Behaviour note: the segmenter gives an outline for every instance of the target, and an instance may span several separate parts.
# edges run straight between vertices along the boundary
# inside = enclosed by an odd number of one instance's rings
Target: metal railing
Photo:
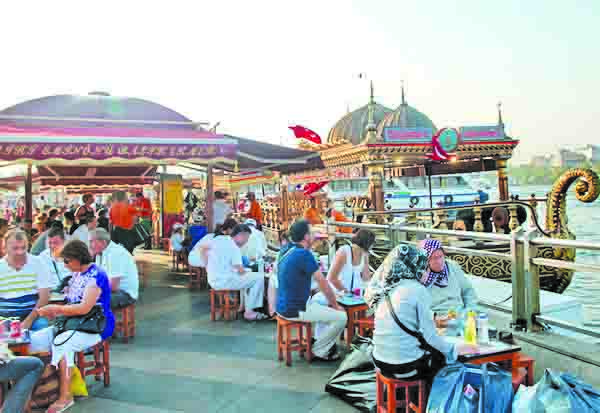
[[[585,264],[563,260],[537,257],[537,249],[542,247],[565,248],[579,250],[600,251],[600,243],[571,240],[565,240],[542,237],[537,229],[526,230],[519,228],[510,234],[487,233],[426,228],[396,224],[365,224],[329,221],[326,225],[329,238],[329,259],[331,263],[335,254],[335,239],[347,239],[351,235],[336,232],[337,227],[362,228],[385,234],[385,241],[390,243],[391,247],[403,243],[416,244],[416,234],[445,238],[454,237],[462,240],[500,242],[509,246],[509,252],[503,253],[480,248],[472,249],[444,245],[445,250],[462,254],[502,259],[511,261],[512,267],[511,279],[512,287],[512,296],[499,303],[480,302],[484,306],[503,312],[512,313],[512,327],[525,331],[540,331],[548,326],[552,326],[596,338],[600,338],[600,331],[541,314],[540,297],[540,267],[548,267],[578,271],[595,272],[600,273],[600,265]],[[512,307],[510,311],[499,304],[512,298]]]

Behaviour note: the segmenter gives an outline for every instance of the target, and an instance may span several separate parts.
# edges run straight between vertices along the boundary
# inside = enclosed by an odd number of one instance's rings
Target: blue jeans
[[[32,323],[30,331],[37,331],[45,328],[49,326],[49,320],[43,317],[39,317]]]
[[[32,391],[43,371],[44,367],[44,363],[39,359],[35,357],[18,357],[5,364],[0,364],[0,382],[14,381],[15,383],[13,387],[6,398],[3,408],[3,413],[20,413],[24,411],[26,403]]]

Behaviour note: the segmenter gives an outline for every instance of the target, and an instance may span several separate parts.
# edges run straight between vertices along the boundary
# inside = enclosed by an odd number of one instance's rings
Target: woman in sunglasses
[[[87,315],[96,304],[101,306],[107,322],[104,331],[99,334],[94,334],[71,330],[55,335],[54,326],[39,331],[32,336],[32,349],[39,350],[51,350],[52,356],[51,364],[60,369],[60,398],[46,411],[50,413],[64,412],[74,404],[73,398],[70,390],[71,370],[74,365],[74,359],[75,353],[85,350],[110,337],[114,329],[115,320],[110,307],[110,286],[108,278],[104,270],[96,266],[85,243],[78,240],[72,240],[65,245],[62,252],[63,262],[66,267],[73,275],[66,289],[66,295],[67,305],[47,305],[37,310],[40,316],[50,318],[61,316],[73,317]]]

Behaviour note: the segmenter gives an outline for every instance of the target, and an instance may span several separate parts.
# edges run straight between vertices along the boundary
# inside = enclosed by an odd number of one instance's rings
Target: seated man
[[[91,231],[89,235],[90,250],[95,257],[95,261],[98,266],[105,270],[111,283],[111,308],[122,308],[134,303],[137,301],[139,293],[139,280],[137,268],[134,258],[124,247],[110,240],[110,236],[108,232],[100,227]]]
[[[64,232],[64,227],[61,221],[53,221],[51,225],[50,229],[47,230],[41,233],[33,243],[30,250],[30,254],[38,256],[41,255],[43,251],[47,250],[47,240],[48,234],[51,228],[57,228]]]
[[[76,239],[81,241],[85,243],[89,248],[89,232],[97,228],[97,220],[95,214],[92,212],[86,212],[79,220],[80,224],[77,228],[72,235],[71,239]]]
[[[61,223],[57,221],[47,233],[45,238],[48,248],[43,251],[39,256],[51,273],[51,278],[55,284],[54,289],[58,288],[60,290],[66,277],[70,276],[70,271],[65,266],[61,255],[65,242],[65,234]],[[56,225],[60,224],[60,228]]]
[[[254,311],[263,307],[264,293],[264,274],[246,271],[242,264],[242,256],[240,248],[247,242],[252,230],[246,225],[240,224],[233,228],[231,235],[218,235],[208,244],[207,257],[207,271],[208,281],[211,287],[217,290],[229,289],[234,290],[243,290],[243,304],[245,308],[244,318],[250,321],[257,321],[267,319],[266,315]]]
[[[0,260],[0,317],[15,317],[23,320],[22,329],[38,330],[47,327],[48,321],[44,318],[38,318],[37,309],[47,305],[51,288],[55,286],[47,267],[40,258],[27,253],[28,243],[27,234],[21,230],[12,230],[7,233],[5,239],[7,255]]]
[[[253,263],[260,259],[264,258],[267,250],[267,244],[265,236],[262,231],[260,231],[256,228],[257,222],[253,219],[246,219],[245,224],[251,229],[251,234],[249,238],[247,243],[241,248],[242,256],[246,257]],[[259,271],[259,269],[255,267],[254,271]]]
[[[346,325],[347,315],[338,304],[333,290],[328,282],[319,270],[319,265],[310,249],[313,241],[310,230],[310,226],[306,220],[298,220],[290,227],[289,236],[291,241],[281,252],[281,257],[278,262],[278,272],[277,313],[287,319],[323,323],[325,326],[322,333],[317,339],[312,347],[314,355],[320,359],[331,361],[339,359],[336,342]],[[328,306],[321,305],[317,302],[313,302],[310,296],[312,278],[316,281],[327,300]]]

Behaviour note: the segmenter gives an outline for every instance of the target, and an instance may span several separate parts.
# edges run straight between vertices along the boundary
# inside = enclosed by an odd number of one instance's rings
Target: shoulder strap
[[[432,351],[432,346],[424,339],[423,335],[419,332],[412,331],[401,322],[393,309],[391,300],[388,293],[385,293],[385,298],[389,312],[396,323],[404,332],[410,335],[418,340],[422,349],[428,351]]]
[[[278,265],[282,265],[281,264],[285,259],[289,257],[289,255],[297,248],[294,246],[289,249],[289,250],[285,252],[283,256],[280,257],[278,261]]]

